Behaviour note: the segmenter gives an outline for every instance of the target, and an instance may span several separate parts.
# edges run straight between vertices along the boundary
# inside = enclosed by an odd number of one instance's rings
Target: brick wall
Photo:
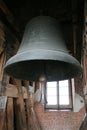
[[[43,105],[39,103],[35,103],[35,111],[39,122],[42,129],[43,130],[79,130],[80,125],[83,119],[85,113],[85,109],[83,107],[79,112],[65,111],[49,111],[45,110]],[[82,93],[82,83],[81,79],[76,80],[78,79],[75,80],[76,84],[76,88],[77,86],[76,90],[78,93]]]
[[[75,91],[79,94],[83,94],[83,79],[79,77],[77,78],[75,78]]]
[[[79,111],[79,112],[63,111],[46,111],[44,110],[44,106],[39,103],[36,103],[35,106],[35,111],[40,125],[42,129],[43,130],[79,130],[80,125],[82,120],[84,116],[85,111],[84,108]]]

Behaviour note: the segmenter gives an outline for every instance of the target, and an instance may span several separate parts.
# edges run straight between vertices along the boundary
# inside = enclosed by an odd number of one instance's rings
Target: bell
[[[19,79],[34,81],[38,81],[39,77],[44,74],[46,77],[47,81],[55,81],[67,79],[77,76],[81,75],[82,71],[82,69],[79,62],[73,57],[69,54],[67,48],[66,48],[64,39],[61,31],[60,26],[56,20],[55,19],[48,16],[40,16],[33,18],[27,25],[25,30],[22,42],[18,51],[17,54],[8,60],[5,66],[5,72],[9,75]]]

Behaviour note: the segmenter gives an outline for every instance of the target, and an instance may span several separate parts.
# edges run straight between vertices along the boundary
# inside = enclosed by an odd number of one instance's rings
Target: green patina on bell
[[[35,18],[33,18],[27,25],[24,34],[22,42],[18,51],[17,54],[8,60],[5,66],[5,72],[9,75],[19,79],[29,80],[34,81],[38,81],[39,77],[43,74],[47,75],[46,76],[47,81],[55,81],[67,79],[77,76],[81,75],[82,71],[82,69],[79,62],[73,57],[69,54],[67,49],[65,45],[65,42],[63,36],[61,32],[60,26],[56,20],[55,19],[48,16],[39,16]]]

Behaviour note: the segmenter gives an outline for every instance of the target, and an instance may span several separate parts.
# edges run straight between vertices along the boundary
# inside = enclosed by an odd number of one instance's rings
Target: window
[[[62,80],[64,81],[52,82],[47,82],[46,87],[46,95],[47,101],[46,108],[55,109],[72,109],[72,92],[71,81],[69,80]]]

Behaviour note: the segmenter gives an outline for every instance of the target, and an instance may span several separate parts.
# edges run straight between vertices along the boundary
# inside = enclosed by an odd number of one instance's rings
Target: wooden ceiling
[[[13,15],[14,17],[14,25],[18,28],[21,39],[22,39],[23,33],[26,25],[28,21],[34,17],[41,15],[43,15],[50,16],[55,18],[62,23],[63,30],[65,37],[65,41],[69,50],[72,54],[73,55],[75,55],[80,62],[81,57],[82,39],[83,26],[84,6],[84,0],[52,0],[54,1],[48,0],[14,0],[3,0]]]

